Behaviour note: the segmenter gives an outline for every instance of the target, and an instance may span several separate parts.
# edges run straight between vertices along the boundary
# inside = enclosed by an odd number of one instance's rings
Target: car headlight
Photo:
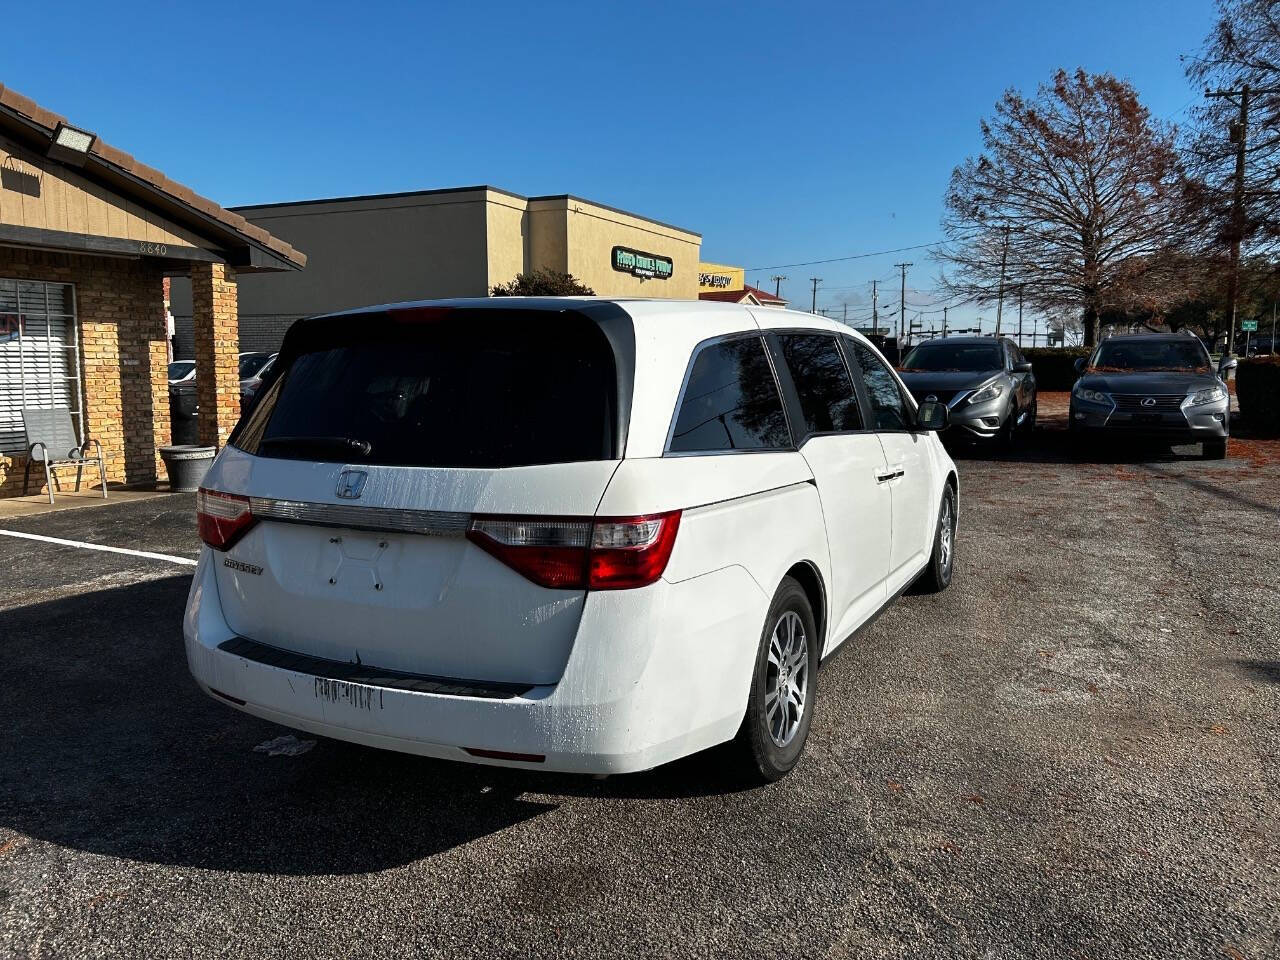
[[[1218,384],[1211,387],[1190,393],[1182,404],[1186,406],[1198,406],[1223,401],[1227,396],[1227,392]]]
[[[995,399],[1001,396],[1004,391],[1003,385],[998,382],[992,382],[982,387],[981,387],[969,398],[968,403],[973,404],[980,403]]]
[[[1073,395],[1078,399],[1089,402],[1106,405],[1115,405],[1110,395],[1104,392],[1077,386],[1072,391]]]

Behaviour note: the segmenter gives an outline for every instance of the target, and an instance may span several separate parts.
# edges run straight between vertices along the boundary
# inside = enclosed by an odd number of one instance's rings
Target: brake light
[[[250,501],[248,497],[199,488],[196,496],[198,533],[203,542],[215,549],[225,551],[235,544],[257,521],[251,511]]]
[[[584,519],[491,516],[474,518],[468,530],[468,539],[536,584],[557,589],[624,589],[648,585],[660,578],[671,555],[680,518],[680,510],[666,513],[636,517]]]

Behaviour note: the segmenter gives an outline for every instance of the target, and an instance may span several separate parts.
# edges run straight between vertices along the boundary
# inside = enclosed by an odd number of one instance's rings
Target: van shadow
[[[678,798],[752,790],[725,749],[709,751],[642,773],[605,779],[432,760],[319,738],[314,748],[297,757],[268,757],[252,748],[290,731],[217,703],[203,694],[188,675],[180,622],[191,578],[179,575],[9,609],[0,614],[0,730],[5,731],[0,760],[0,824],[32,837],[84,851],[141,861],[231,871],[298,875],[366,873],[413,862],[530,820],[556,807],[555,798]]]
[[[345,874],[375,871],[429,856],[536,817],[555,805],[520,799],[528,784],[488,769],[357,748],[324,740],[299,758],[269,757],[251,748],[285,732],[283,728],[219,706],[200,692],[187,673],[180,623],[189,577],[169,577],[7,610],[0,633],[0,729],[5,731],[0,760],[0,824],[39,839],[89,852],[136,860],[231,871],[294,874]]]

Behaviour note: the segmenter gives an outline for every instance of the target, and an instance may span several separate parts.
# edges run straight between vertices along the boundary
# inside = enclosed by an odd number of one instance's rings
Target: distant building
[[[704,291],[699,293],[699,299],[704,300],[760,306],[777,307],[786,307],[790,301],[745,283],[741,289],[732,291]]]
[[[243,350],[277,350],[288,327],[301,317],[362,306],[410,300],[487,296],[493,286],[512,282],[518,274],[546,268],[571,274],[601,296],[694,299],[699,291],[701,234],[571,195],[526,197],[489,186],[474,187],[257,205],[233,209],[255,229],[260,227],[306,251],[311,260],[307,271],[280,277],[279,286],[246,277],[239,290],[240,341]],[[171,292],[178,356],[191,355],[191,286],[176,277]]]

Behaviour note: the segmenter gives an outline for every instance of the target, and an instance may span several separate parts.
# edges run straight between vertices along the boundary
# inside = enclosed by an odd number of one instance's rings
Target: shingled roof
[[[152,204],[170,216],[183,222],[199,233],[210,235],[215,240],[238,240],[249,247],[269,252],[279,265],[269,265],[258,257],[251,257],[247,267],[261,269],[298,269],[306,264],[306,255],[235,212],[228,210],[137,160],[131,155],[97,137],[92,146],[84,168],[87,175],[98,174],[115,189]],[[0,111],[36,127],[51,139],[57,126],[62,123],[85,129],[0,83]]]

